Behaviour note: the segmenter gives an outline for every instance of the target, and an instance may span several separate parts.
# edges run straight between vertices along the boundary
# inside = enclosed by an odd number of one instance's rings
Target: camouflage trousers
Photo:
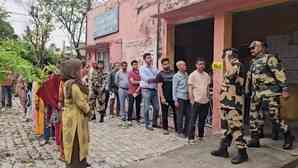
[[[260,130],[264,125],[264,120],[267,112],[269,116],[273,123],[280,127],[280,128],[285,134],[288,130],[288,126],[284,120],[280,118],[280,96],[252,96],[251,100],[250,111],[250,129],[251,133],[255,133],[260,134]]]
[[[237,111],[239,110],[231,109],[222,109],[222,119],[226,121],[227,121],[227,127],[224,136],[223,140],[230,145],[232,141],[233,139],[238,149],[243,149],[247,148],[247,144],[243,137],[242,118],[241,112]]]
[[[101,97],[97,97],[93,98],[89,100],[90,108],[91,111],[94,115],[97,112],[101,114],[105,114],[105,102],[103,98]]]

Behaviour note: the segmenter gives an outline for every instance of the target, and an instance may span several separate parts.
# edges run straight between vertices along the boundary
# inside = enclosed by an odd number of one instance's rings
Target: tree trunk
[[[77,58],[82,59],[82,54],[81,56],[80,50],[81,49],[77,48],[75,50],[77,54]]]

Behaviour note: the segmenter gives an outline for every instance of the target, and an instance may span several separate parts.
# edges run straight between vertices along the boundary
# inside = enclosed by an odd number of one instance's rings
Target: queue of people
[[[100,123],[105,122],[106,111],[110,111],[110,115],[120,117],[121,121],[120,128],[130,128],[133,124],[133,112],[135,111],[135,121],[141,125],[142,110],[144,118],[144,126],[149,132],[159,127],[160,120],[164,135],[169,135],[169,114],[171,109],[173,113],[174,130],[179,137],[188,139],[189,144],[195,143],[195,130],[198,129],[198,141],[203,140],[205,135],[205,125],[210,107],[210,92],[211,78],[205,69],[206,63],[201,57],[195,62],[196,69],[188,76],[186,63],[181,60],[176,62],[177,72],[170,68],[170,60],[166,58],[161,59],[161,71],[153,66],[153,57],[149,52],[142,55],[144,65],[139,68],[139,61],[133,60],[130,64],[132,68],[128,70],[128,63],[124,61],[113,65],[111,73],[106,73],[104,69],[104,62],[93,63],[91,67],[74,58],[64,60],[58,65],[59,71],[49,73],[48,79],[42,83],[33,82],[32,87],[32,107],[33,125],[36,135],[43,137],[44,141],[41,145],[45,145],[53,138],[61,151],[60,159],[64,161],[69,168],[84,168],[90,166],[87,161],[89,138],[89,132],[88,121],[97,119],[98,114]],[[267,111],[274,124],[282,130],[285,135],[283,149],[287,150],[293,148],[294,137],[289,127],[284,120],[280,118],[280,97],[287,98],[289,95],[285,71],[280,61],[275,55],[267,53],[265,43],[258,41],[253,41],[250,46],[251,53],[253,57],[247,76],[239,59],[238,49],[230,48],[224,50],[222,59],[224,64],[223,77],[220,96],[222,119],[227,122],[226,131],[217,150],[212,151],[211,155],[225,158],[229,157],[228,149],[234,139],[238,150],[237,154],[230,160],[234,164],[242,163],[248,160],[247,147],[259,148],[263,130],[265,114]],[[244,138],[243,131],[244,95],[251,93],[250,114],[250,124],[251,138],[248,144]],[[27,112],[26,82],[19,76],[17,90],[24,113]],[[11,106],[10,85],[4,83],[1,90],[5,93],[2,99],[2,106],[8,96],[7,106]],[[158,117],[161,106],[161,119]]]

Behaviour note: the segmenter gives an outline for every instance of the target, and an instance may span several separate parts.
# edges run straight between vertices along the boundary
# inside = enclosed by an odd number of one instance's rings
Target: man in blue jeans
[[[143,103],[145,124],[145,128],[152,131],[153,129],[152,127],[158,127],[157,125],[157,121],[159,109],[159,104],[157,90],[157,82],[156,78],[159,71],[155,68],[152,66],[153,58],[152,60],[152,55],[150,53],[146,53],[143,55],[143,59],[145,63],[145,65],[140,68],[140,75],[141,79],[140,86],[142,90]],[[152,125],[151,127],[151,123],[149,119],[149,113],[150,105],[152,105],[153,109],[153,120]]]
[[[116,77],[115,81],[117,86],[118,86],[118,90],[120,105],[120,111],[122,122],[123,120],[122,127],[123,127],[127,128],[128,126],[127,122],[128,118],[128,114],[126,110],[125,109],[125,103],[128,98],[128,87],[129,83],[128,79],[127,62],[123,61],[121,64],[121,70],[116,73]]]

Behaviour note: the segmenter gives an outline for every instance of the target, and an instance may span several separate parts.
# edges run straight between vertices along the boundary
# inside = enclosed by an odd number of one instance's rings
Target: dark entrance
[[[214,31],[214,18],[209,19],[178,25],[175,28],[175,62],[182,60],[186,61],[188,67],[188,71],[191,72],[195,69],[195,63],[196,59],[200,57],[204,58],[207,64],[207,71],[210,72],[211,68],[211,64],[213,60],[213,51]]]
[[[175,57],[174,61],[176,62],[182,60],[186,62],[188,69],[189,74],[195,70],[195,63],[198,58],[203,58],[206,62],[206,70],[211,76],[212,74],[211,65],[213,61],[214,49],[214,21],[213,17],[208,19],[202,20],[179,25],[175,26]],[[209,114],[207,118],[207,125],[212,126],[212,95],[210,97],[210,105]],[[212,93],[212,85],[211,87],[210,93]],[[176,65],[175,68],[177,70]]]

